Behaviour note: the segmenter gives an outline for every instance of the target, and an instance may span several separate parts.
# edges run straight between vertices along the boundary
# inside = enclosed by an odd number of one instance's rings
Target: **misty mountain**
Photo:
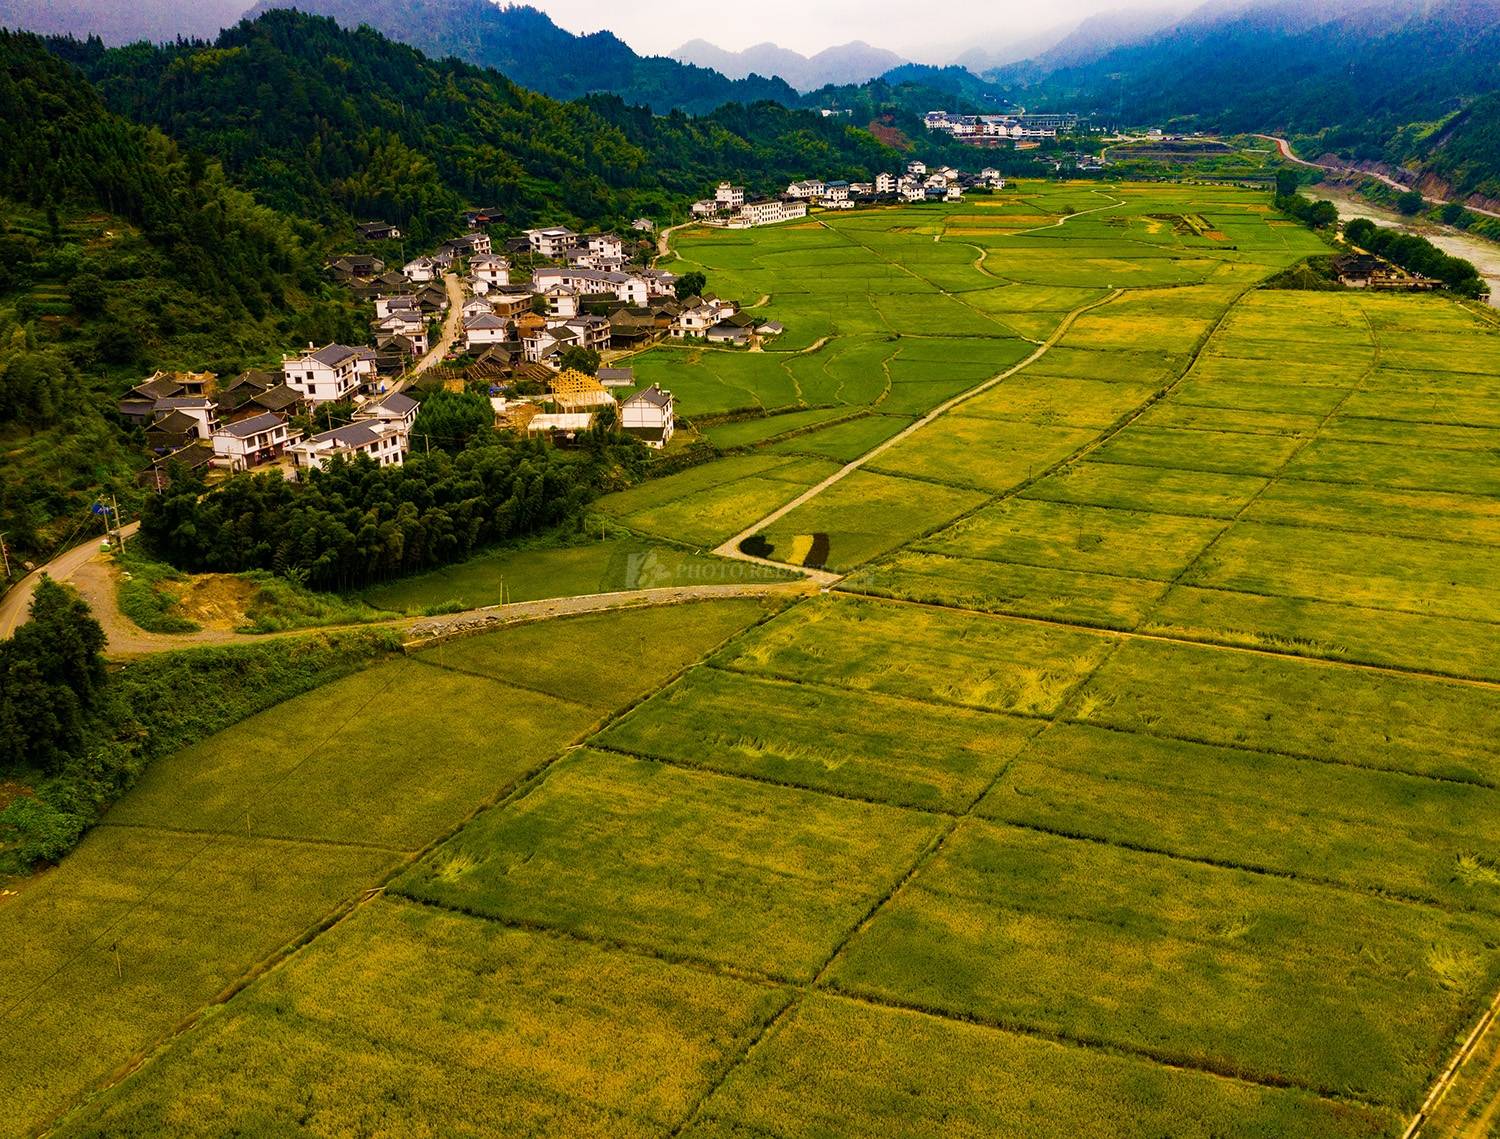
[[[1337,125],[1384,132],[1412,122],[1435,122],[1461,109],[1467,101],[1500,86],[1500,0],[1434,0],[1416,9],[1401,0],[1289,0],[1251,6],[1232,0],[1216,0],[1157,33],[1072,64],[1062,44],[1048,57],[1002,69],[991,77],[1012,89],[1026,90],[1031,102],[1088,111],[1112,112],[1123,96],[1125,117],[1132,122],[1174,122],[1217,130],[1283,130],[1309,134]]]
[[[120,44],[142,40],[157,42],[175,39],[179,36],[209,38],[238,21],[245,8],[245,0],[200,0],[189,6],[177,0],[0,0],[0,27],[22,29],[46,35],[99,36],[106,44]]]
[[[778,77],[800,91],[809,91],[828,85],[858,84],[881,75],[906,61],[896,53],[857,41],[825,49],[810,57],[767,41],[735,53],[700,39],[695,39],[676,49],[670,56],[683,63],[713,69],[732,79],[740,79],[753,75]]]
[[[1431,0],[1414,6],[1406,0],[1281,0],[1253,5],[1239,0],[1213,0],[1164,29],[1102,53],[1055,50],[1050,56],[1001,69],[990,77],[1027,106],[1092,112],[1127,122],[1231,132],[1261,131],[1302,136],[1305,147],[1337,152],[1349,158],[1398,164],[1462,152],[1464,160],[1448,159],[1467,187],[1489,184],[1500,172],[1500,153],[1476,157],[1462,140],[1495,137],[1487,122],[1496,101],[1481,98],[1500,89],[1500,0]],[[1431,141],[1453,126],[1454,142],[1440,148]]]
[[[661,113],[676,109],[702,114],[729,102],[748,103],[766,99],[798,106],[798,93],[784,81],[757,77],[734,80],[714,71],[659,56],[640,56],[610,31],[576,35],[559,27],[541,11],[524,5],[499,6],[487,0],[260,0],[248,15],[253,18],[272,8],[295,8],[311,14],[328,16],[350,30],[364,24],[433,58],[452,56],[469,63],[498,70],[518,84],[562,100],[600,92],[618,95],[628,103],[646,105]]]

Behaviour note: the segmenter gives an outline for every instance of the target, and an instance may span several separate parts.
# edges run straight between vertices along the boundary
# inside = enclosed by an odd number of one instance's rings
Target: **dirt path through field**
[[[770,565],[782,565],[746,553],[739,548],[741,543],[819,495],[894,446],[905,440],[955,407],[985,392],[1024,369],[1048,352],[1066,333],[1078,317],[1119,297],[1123,291],[1116,289],[1107,296],[1071,311],[1049,337],[1025,359],[978,385],[949,399],[895,435],[839,469],[780,508],[746,528],[715,549],[714,554]],[[815,571],[831,581],[838,581],[838,576]]]

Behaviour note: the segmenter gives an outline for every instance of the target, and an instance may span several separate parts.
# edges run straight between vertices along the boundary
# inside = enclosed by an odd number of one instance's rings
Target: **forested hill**
[[[500,74],[452,59],[432,60],[367,28],[348,31],[330,19],[279,9],[225,31],[215,43],[187,42],[106,49],[96,41],[51,40],[55,49],[83,67],[114,111],[157,126],[186,146],[213,156],[263,203],[338,227],[354,215],[402,224],[418,243],[434,235],[466,205],[499,206],[509,223],[617,220],[643,212],[659,216],[727,177],[767,188],[807,175],[862,177],[893,165],[897,156],[864,131],[772,103],[724,106],[709,117],[657,116],[608,95],[566,104],[524,89]]]
[[[83,76],[48,51],[38,38],[0,32],[0,524],[13,562],[46,554],[87,518],[95,497],[108,491],[129,502],[142,447],[105,418],[118,395],[156,366],[228,371],[271,357],[285,344],[355,333],[353,311],[321,281],[318,230],[275,214],[229,183],[217,164],[155,132],[111,114]]]
[[[1500,3],[1495,0],[1437,0],[1417,7],[1402,1],[1309,3],[1304,0],[1280,0],[1224,16],[1205,11],[1139,43],[1115,49],[1083,65],[1047,71],[1026,63],[991,74],[1023,104],[1089,111],[1135,124],[1180,125],[1212,130],[1285,132],[1353,159],[1400,163],[1420,158],[1447,121],[1472,104],[1493,123],[1494,107],[1475,100],[1500,88]],[[1493,149],[1465,165],[1468,190],[1500,175],[1500,151]],[[1468,122],[1464,133],[1483,134],[1478,123]]]
[[[166,255],[175,275],[197,287],[233,291],[226,304],[244,303],[260,315],[277,302],[291,277],[315,269],[293,227],[228,184],[217,166],[181,150],[173,140],[109,113],[95,90],[71,67],[49,51],[37,37],[0,31],[0,185],[5,193],[44,210],[54,211],[73,205],[102,210],[137,225],[149,241]]]
[[[661,113],[676,109],[703,115],[725,103],[770,100],[796,107],[799,94],[784,81],[754,75],[733,81],[717,71],[660,56],[640,56],[610,31],[578,36],[557,26],[547,15],[533,7],[518,5],[501,6],[488,0],[263,0],[246,15],[253,19],[270,9],[291,8],[333,18],[348,29],[366,25],[435,59],[449,56],[499,71],[522,86],[567,101],[596,92],[618,95],[628,103],[646,105]]]

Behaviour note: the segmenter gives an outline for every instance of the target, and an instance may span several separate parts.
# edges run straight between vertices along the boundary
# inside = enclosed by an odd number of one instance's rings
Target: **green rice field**
[[[757,231],[685,230],[675,238],[676,268],[702,268],[719,295],[759,298],[788,333],[764,353],[666,345],[634,359],[724,456],[600,500],[616,535],[576,547],[514,551],[396,586],[382,604],[417,608],[529,588],[589,592],[659,581],[673,585],[732,564],[754,582],[815,570],[821,593],[597,612],[437,644],[301,696],[156,764],[71,856],[0,904],[0,960],[13,961],[0,1022],[0,1135],[506,1134],[809,1139],[843,1135],[1399,1139],[1500,990],[1500,339],[1494,318],[1437,295],[1285,292],[1258,286],[1326,244],[1273,212],[1267,194],[1226,185],[1028,183],[1023,189],[952,206],[851,211]],[[1479,1138],[1500,1050],[1492,1031],[1420,1135]]]

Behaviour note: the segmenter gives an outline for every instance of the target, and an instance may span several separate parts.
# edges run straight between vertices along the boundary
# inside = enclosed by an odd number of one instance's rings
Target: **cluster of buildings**
[[[445,321],[455,330],[447,354],[470,359],[447,369],[444,384],[483,382],[491,393],[499,425],[564,441],[590,426],[607,408],[624,431],[657,448],[672,437],[674,410],[671,393],[654,385],[621,401],[615,391],[635,385],[631,370],[601,368],[597,377],[561,367],[569,348],[632,349],[666,338],[699,338],[712,343],[742,346],[783,331],[778,324],[753,320],[734,303],[709,294],[678,299],[675,275],[647,267],[620,236],[549,227],[530,230],[497,250],[491,237],[477,228],[393,269],[373,254],[349,253],[329,263],[327,273],[373,307],[369,345],[313,344],[283,355],[279,370],[250,370],[223,381],[213,373],[158,372],[127,392],[117,406],[124,420],[143,429],[155,463],[143,480],[165,486],[168,463],[235,472],[277,463],[292,476],[340,457],[367,456],[380,466],[399,465],[408,453],[419,402],[400,390],[415,361],[434,353]],[[398,228],[362,222],[360,232],[370,240],[399,239]],[[471,211],[468,221],[476,227],[494,219],[487,211]],[[654,223],[639,218],[635,233],[650,234]],[[323,409],[340,404],[342,425]],[[532,394],[512,399],[517,388]]]
[[[954,114],[940,109],[925,113],[924,120],[927,130],[948,133],[957,139],[982,145],[997,145],[1005,141],[1017,142],[1056,138],[1060,134],[1073,133],[1079,122],[1077,114],[1065,113],[1050,114],[974,115]]]
[[[523,366],[523,373],[545,386],[545,393],[529,398],[491,397],[497,428],[529,435],[543,435],[563,444],[590,430],[600,415],[610,414],[614,423],[626,434],[654,449],[665,447],[674,434],[675,410],[672,393],[654,383],[620,401],[615,392],[635,387],[634,371],[629,368],[600,368],[595,376],[572,369],[538,374],[535,365]]]
[[[744,228],[773,224],[806,217],[811,207],[826,209],[852,209],[859,206],[901,203],[962,201],[965,190],[978,188],[1003,189],[1006,182],[998,170],[989,167],[976,174],[966,174],[952,167],[929,167],[922,161],[911,161],[900,174],[884,172],[868,183],[812,178],[793,182],[777,197],[747,199],[745,190],[728,182],[720,183],[713,197],[693,203],[692,215],[705,223],[730,228]]]
[[[167,459],[192,469],[205,467],[235,472],[285,460],[293,471],[324,467],[333,456],[365,454],[381,466],[400,464],[407,452],[410,432],[418,407],[416,400],[395,391],[360,401],[349,424],[311,435],[293,426],[293,418],[316,417],[317,405],[347,398],[364,389],[372,375],[372,349],[330,345],[286,357],[281,372],[249,370],[222,383],[213,373],[158,372],[121,398],[118,410],[127,421],[145,428],[149,450],[162,461],[148,470],[143,481],[164,486]]]

